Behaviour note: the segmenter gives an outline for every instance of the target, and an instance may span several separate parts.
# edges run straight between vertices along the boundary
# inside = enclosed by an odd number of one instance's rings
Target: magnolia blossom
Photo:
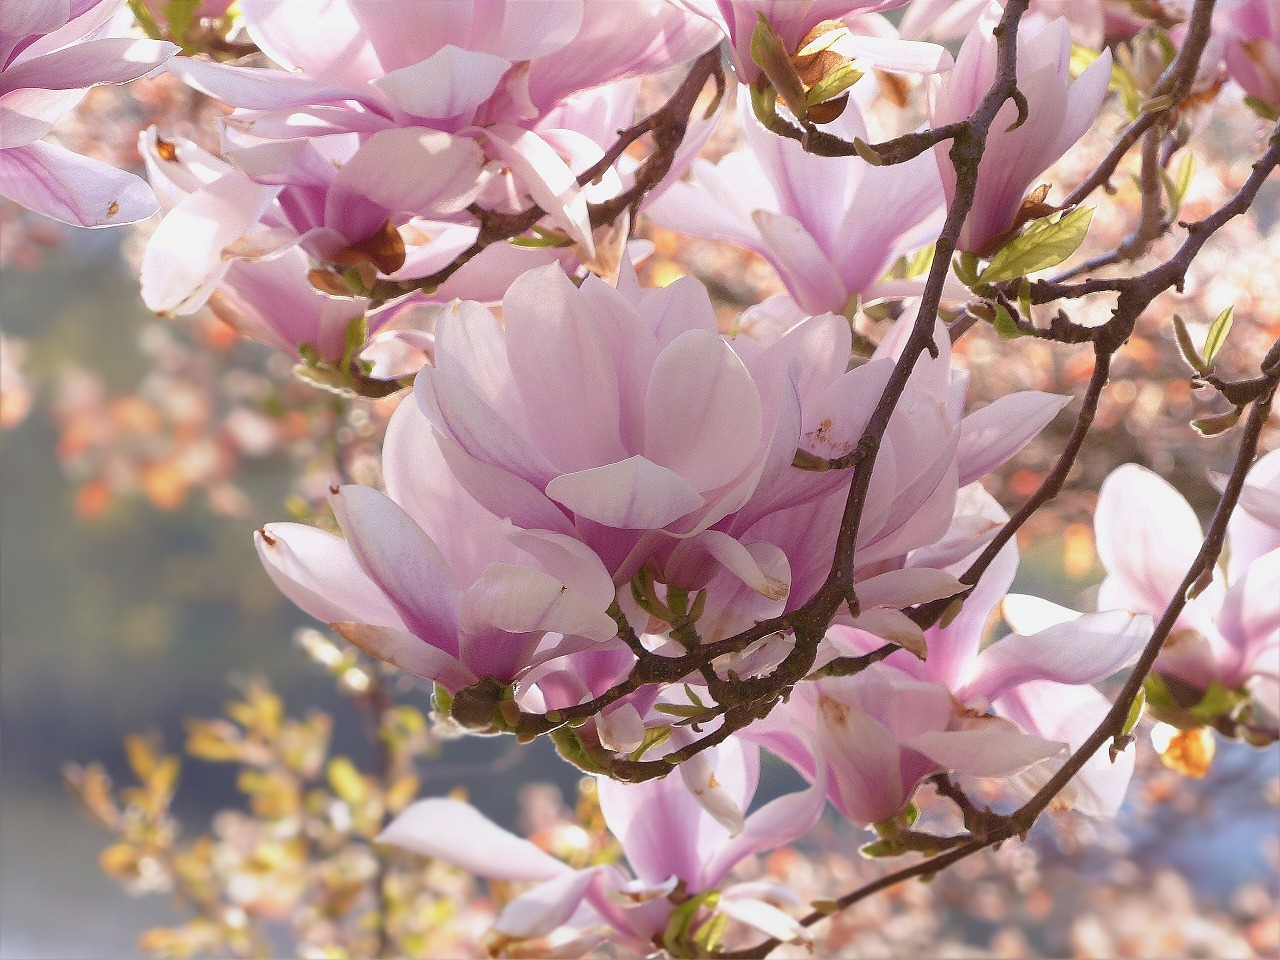
[[[790,466],[799,446],[811,446],[815,456],[835,456],[855,443],[892,365],[887,363],[844,372],[851,341],[846,321],[829,315],[806,319],[769,341],[720,337],[708,296],[697,280],[685,279],[662,289],[641,290],[627,268],[616,289],[592,276],[576,288],[556,266],[533,271],[514,283],[503,302],[504,327],[479,304],[461,303],[436,320],[435,366],[422,369],[415,390],[421,409],[441,433],[444,453],[459,480],[476,499],[519,526],[578,537],[599,555],[618,583],[626,583],[648,562],[657,565],[663,582],[696,591],[722,566],[772,601],[787,594],[786,562],[777,544],[756,544],[733,533],[782,507],[821,495],[847,479],[847,474],[803,472]]]
[[[1225,60],[1231,76],[1246,92],[1274,110],[1280,110],[1280,5],[1273,0],[1238,0],[1227,4],[1215,16],[1215,28],[1225,39]]]
[[[140,135],[140,146],[151,182],[167,215],[146,247],[141,274],[143,301],[157,312],[192,313],[207,304],[215,314],[245,336],[297,356],[301,348],[311,348],[320,360],[335,364],[347,350],[347,329],[352,322],[365,317],[365,330],[371,338],[394,320],[402,321],[414,310],[412,300],[373,310],[365,297],[333,295],[319,290],[308,278],[312,263],[300,248],[271,249],[285,219],[274,190],[251,183],[230,165],[190,142],[176,138],[166,140],[153,128]],[[219,237],[217,216],[225,223],[236,220],[235,209],[251,211]],[[255,217],[257,225],[244,227],[245,235],[232,238],[237,226]]]
[[[485,510],[458,485],[445,462],[432,429],[412,402],[402,403],[388,425],[383,461],[387,495],[359,485],[334,488],[330,501],[345,539],[312,527],[292,523],[268,524],[255,535],[259,554],[269,574],[284,594],[313,616],[332,625],[349,641],[413,674],[436,681],[452,693],[486,678],[507,685],[535,664],[612,639],[618,626],[607,612],[614,599],[614,585],[600,560],[576,539],[553,532],[519,530]]]
[[[1105,678],[1134,661],[1150,633],[1150,619],[1121,611],[1082,616],[1050,605],[1048,610],[1030,600],[1019,626],[1027,630],[979,650],[991,613],[1006,594],[1017,565],[1016,547],[1007,546],[948,625],[925,631],[926,660],[901,650],[853,677],[824,679],[797,687],[788,701],[747,734],[791,761],[807,778],[826,778],[831,801],[852,821],[863,825],[885,821],[901,812],[923,778],[943,770],[974,777],[1017,778],[1015,787],[1031,791],[1056,770],[1055,759],[1084,741],[1110,706],[1089,684]],[[934,547],[912,552],[903,572],[952,559],[945,569],[954,574],[965,569],[976,554],[955,556],[958,544],[971,549],[1000,524],[974,522],[1002,514],[997,504],[978,489],[972,489],[948,534]],[[1104,752],[1092,758],[1064,796],[1068,804],[1092,815],[1112,815],[1118,808],[1133,768],[1131,754],[1112,766]],[[839,655],[860,656],[883,645],[881,638],[857,627],[834,626],[826,637],[819,665]]]
[[[1084,135],[1096,118],[1108,89],[1112,58],[1106,49],[1073,82],[1070,75],[1071,41],[1069,26],[1063,18],[1047,23],[1029,18],[1018,26],[1017,87],[1026,99],[1028,119],[1015,129],[1010,129],[1019,115],[1015,103],[1006,102],[992,123],[979,167],[975,201],[961,231],[958,248],[973,253],[989,253],[1015,224],[1023,200],[1034,181]],[[929,79],[929,119],[934,127],[967,119],[996,79],[997,44],[992,31],[997,20],[991,15],[984,16],[964,40],[953,70],[944,77]],[[955,194],[956,173],[948,156],[948,144],[935,147],[948,205]]]
[[[6,0],[0,26],[0,195],[63,223],[86,227],[110,226],[142,220],[157,212],[155,197],[140,178],[42,140],[60,119],[76,107],[92,85],[126,83],[150,72],[179,50],[172,43],[135,39],[127,35],[132,19],[119,0]]]
[[[740,82],[754,85],[762,75],[752,56],[750,42],[762,17],[778,36],[788,53],[795,55],[809,32],[825,21],[843,20],[854,29],[843,33],[835,50],[845,58],[855,58],[881,69],[920,73],[932,73],[950,66],[950,57],[944,49],[934,44],[900,40],[891,25],[873,14],[903,5],[907,0],[672,0],[717,24],[729,41],[731,59]]]
[[[621,845],[629,871],[614,865],[575,869],[502,829],[465,803],[441,798],[419,801],[403,812],[381,835],[380,841],[453,864],[477,876],[537,884],[504,907],[489,937],[493,953],[529,941],[546,939],[539,949],[561,956],[581,955],[606,938],[621,949],[647,954],[667,930],[677,904],[668,896],[679,890],[689,898],[718,889],[722,893],[712,909],[780,940],[808,939],[802,927],[774,904],[799,905],[794,894],[783,887],[758,882],[724,886],[726,876],[742,858],[789,843],[812,828],[825,805],[821,786],[776,799],[729,827],[711,814],[692,791],[714,790],[739,812],[747,809],[755,793],[759,772],[759,749],[732,737],[665,777],[633,785],[597,777],[600,805],[607,827]],[[712,915],[706,908],[697,915],[694,930]]]
[[[746,97],[741,97],[740,114],[749,147],[712,164],[702,159],[693,162],[691,183],[675,183],[649,208],[650,215],[661,225],[690,235],[733,243],[761,254],[774,266],[794,300],[808,313],[845,312],[853,297],[908,292],[881,278],[899,255],[933,242],[940,224],[944,196],[936,158],[927,152],[901,165],[877,167],[849,158],[826,158],[807,152],[799,142],[767,132],[754,117]],[[851,101],[840,117],[826,128],[847,140],[869,138],[858,107]]]
[[[1031,0],[1026,20],[1037,16],[1047,19],[1064,18],[1069,22],[1074,42],[1096,49],[1103,44],[1104,37],[1129,37],[1144,25],[1143,19],[1123,0]],[[903,14],[900,26],[902,36],[915,40],[953,41],[963,39],[985,13],[992,9],[993,0],[912,0]],[[1001,0],[995,0],[997,6],[1003,7]]]
[[[1230,691],[1248,690],[1269,716],[1267,723],[1274,728],[1280,720],[1280,454],[1279,450],[1262,458],[1251,468],[1238,509],[1230,521],[1226,569],[1215,567],[1213,580],[1185,605],[1155,667],[1157,672],[1198,692],[1217,684]],[[1095,523],[1099,556],[1109,573],[1099,592],[1099,605],[1122,605],[1159,617],[1176,594],[1203,541],[1203,531],[1193,509],[1162,477],[1131,463],[1115,470],[1102,485]]]
[[[280,0],[252,0],[241,7],[251,37],[273,60],[294,73],[187,61],[172,68],[190,85],[238,109],[227,121],[228,136],[257,155],[251,175],[260,180],[313,188],[341,180],[343,198],[354,192],[374,204],[324,200],[322,220],[311,210],[310,222],[357,244],[383,223],[375,207],[423,214],[422,190],[438,194],[441,181],[482,188],[477,170],[460,171],[482,152],[513,201],[530,197],[593,260],[595,240],[587,212],[588,191],[576,183],[576,172],[598,159],[602,150],[580,165],[573,162],[582,144],[533,131],[540,121],[573,93],[664,69],[699,54],[715,43],[714,29],[689,14],[657,0],[525,0],[496,8],[484,3],[452,3],[427,20],[411,0],[327,0],[318,8]],[[352,173],[325,174],[313,151],[321,149],[321,142],[337,141],[322,151],[322,159],[357,167]],[[315,254],[327,260],[335,251],[331,232],[314,235]],[[458,212],[476,197],[472,192],[436,212]],[[646,22],[644,31],[622,29],[623,22]]]
[[[900,609],[954,594],[962,586],[943,568],[981,547],[999,525],[984,509],[972,510],[968,524],[955,520],[958,510],[968,511],[972,498],[958,500],[959,492],[1012,457],[1056,416],[1068,398],[1036,391],[1015,392],[965,416],[967,378],[951,367],[950,340],[940,322],[933,333],[938,357],[918,359],[878,449],[853,556],[861,613],[850,624],[916,648],[924,642],[919,628]],[[786,504],[782,510],[739,513],[728,532],[743,538],[776,543],[785,553],[792,578],[786,609],[795,609],[811,598],[828,576],[851,478],[847,475],[820,497]],[[857,369],[869,389],[861,401],[873,407],[888,376],[910,332],[915,317],[907,313],[886,336],[870,362]],[[852,443],[822,428],[830,412],[818,420],[805,419],[805,449],[817,452],[830,441],[841,451]],[[909,552],[931,546],[937,559],[912,569],[905,561]]]

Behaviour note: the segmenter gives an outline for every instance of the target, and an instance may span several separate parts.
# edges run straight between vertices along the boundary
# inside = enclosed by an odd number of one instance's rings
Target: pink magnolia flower
[[[958,245],[961,250],[985,254],[1013,226],[1024,198],[1036,179],[1084,135],[1096,117],[1108,90],[1112,58],[1106,49],[1073,83],[1070,77],[1071,38],[1068,23],[1061,19],[1049,23],[1026,21],[1018,29],[1017,86],[1027,99],[1028,118],[1019,128],[1008,130],[1017,118],[1016,105],[1007,101],[991,126],[982,160],[974,203],[962,229]],[[930,78],[929,119],[935,127],[968,118],[995,79],[997,48],[992,31],[996,20],[989,15],[982,18],[966,38],[957,57],[955,68],[943,78]],[[956,174],[947,155],[948,143],[935,147],[948,204],[955,194]]]
[[[1110,707],[1106,699],[1089,685],[1131,664],[1150,635],[1150,619],[1121,611],[1081,616],[1053,605],[1024,602],[1016,633],[980,650],[991,614],[1008,591],[1017,565],[1017,550],[1012,544],[1004,550],[946,628],[935,626],[924,632],[927,660],[901,650],[857,675],[802,684],[786,703],[747,734],[786,758],[810,779],[825,772],[831,801],[854,822],[865,825],[890,818],[902,810],[923,778],[945,770],[968,776],[1011,778],[1017,791],[1028,795],[1057,769],[1056,759],[1083,742]],[[926,564],[950,561],[944,571],[957,574],[967,567],[984,538],[972,531],[991,526],[973,520],[1003,513],[989,496],[970,494],[967,512],[958,513],[950,531],[935,546],[912,552],[899,573],[930,571]],[[1132,771],[1132,753],[1112,765],[1104,751],[1092,758],[1064,796],[1064,802],[1089,815],[1113,815],[1118,808]],[[855,626],[835,626],[828,634],[820,665],[839,655],[862,655],[883,645],[880,636]]]
[[[756,121],[746,97],[741,97],[739,109],[749,149],[730,154],[714,165],[704,160],[694,160],[691,182],[673,184],[648,210],[661,225],[691,235],[736,244],[761,254],[773,265],[797,303],[809,313],[845,312],[853,297],[905,292],[880,281],[897,256],[932,242],[941,223],[943,192],[936,158],[928,152],[900,165],[877,167],[849,158],[824,158],[807,152],[798,142],[769,133]],[[856,104],[851,101],[840,118],[826,128],[845,139],[870,139]]]
[[[1225,60],[1231,76],[1247,93],[1274,109],[1280,110],[1280,4],[1273,0],[1242,0],[1225,6],[1215,17],[1215,29],[1223,34],[1225,41]]]
[[[142,179],[42,140],[60,119],[76,107],[92,85],[124,83],[147,74],[179,50],[168,42],[133,39],[127,35],[131,19],[119,0],[6,0],[0,23],[0,196],[64,223],[88,228],[142,221],[157,211],[156,200]]]
[[[178,139],[164,140],[153,127],[140,136],[140,146],[152,184],[167,215],[145,248],[141,275],[143,301],[156,312],[190,314],[205,306],[243,335],[296,356],[302,346],[313,348],[320,359],[334,364],[344,356],[349,322],[364,316],[371,338],[413,306],[402,302],[370,312],[367,298],[331,295],[319,290],[307,279],[312,263],[298,246],[275,250],[280,234],[291,236],[278,200],[278,190],[254,184],[233,167],[190,142]]]
[[[490,822],[467,803],[441,798],[419,801],[403,812],[381,835],[380,841],[450,863],[478,876],[538,884],[508,903],[496,921],[489,938],[497,948],[548,938],[543,947],[566,957],[584,953],[605,938],[625,951],[648,952],[667,929],[676,905],[669,897],[679,886],[688,897],[719,889],[722,895],[713,909],[782,940],[805,939],[803,928],[773,903],[800,904],[786,888],[760,883],[725,885],[725,877],[742,858],[787,844],[811,829],[825,805],[821,787],[783,796],[752,812],[733,830],[709,813],[692,791],[714,785],[740,810],[747,809],[755,792],[759,773],[759,750],[731,737],[702,755],[697,774],[674,772],[661,779],[631,785],[597,777],[600,802],[606,824],[621,845],[629,872],[614,864],[577,870]],[[698,924],[710,917],[711,910],[703,910]]]
[[[1096,49],[1103,44],[1104,36],[1132,36],[1145,22],[1122,0],[1118,3],[1107,0],[1032,0],[1025,22],[1037,17],[1050,20],[1062,17],[1070,24],[1073,40],[1077,43]],[[911,39],[944,42],[963,39],[984,14],[992,8],[992,0],[911,0],[899,25],[903,36]],[[1003,8],[1003,2],[995,1]]]
[[[1280,452],[1272,452],[1258,461],[1250,471],[1240,505],[1229,524],[1228,569],[1215,568],[1213,581],[1184,607],[1155,667],[1159,673],[1200,692],[1216,683],[1230,691],[1247,690],[1270,715],[1273,726],[1280,717]],[[1127,607],[1160,617],[1182,582],[1204,538],[1200,523],[1186,500],[1160,476],[1132,463],[1113,471],[1101,488],[1095,523],[1099,556],[1108,572],[1099,594],[1099,605]]]
[[[452,693],[487,678],[507,685],[537,663],[606,642],[616,635],[616,624],[607,612],[614,599],[614,585],[599,559],[577,540],[554,532],[517,530],[470,498],[451,475],[430,426],[411,401],[401,404],[388,426],[383,461],[387,495],[359,485],[335,488],[330,501],[346,539],[312,527],[293,523],[269,524],[255,534],[259,554],[269,574],[285,596],[371,654],[420,677],[432,679]]]
[[[880,446],[861,522],[854,560],[861,615],[850,623],[881,637],[924,642],[918,627],[899,611],[905,607],[950,595],[961,589],[955,578],[941,570],[983,545],[999,524],[971,493],[960,495],[969,485],[1008,460],[1053,419],[1069,398],[1035,391],[1017,392],[964,416],[967,378],[951,368],[949,337],[940,323],[933,338],[940,356],[919,359]],[[761,496],[736,516],[726,531],[746,543],[755,540],[776,544],[786,557],[792,581],[785,608],[794,609],[811,598],[828,576],[851,478],[837,475],[840,480],[819,497],[788,502],[782,489],[783,510],[753,510],[771,505]],[[888,334],[870,362],[859,369],[865,391],[856,402],[873,408],[915,319],[907,313]],[[803,448],[826,457],[852,446],[859,436],[821,427],[832,415],[819,407],[812,419],[806,414]],[[909,552],[933,546],[934,559],[913,569],[907,562]],[[955,520],[958,510],[965,512],[965,522]]]
[[[402,153],[427,130],[477,142],[494,163],[494,174],[513,182],[508,190],[533,197],[591,260],[595,244],[586,210],[587,192],[575,182],[576,170],[591,165],[600,153],[575,168],[573,146],[533,129],[570,94],[668,68],[701,53],[716,42],[714,28],[659,0],[532,0],[500,5],[477,1],[450,4],[426,22],[411,0],[328,0],[318,9],[280,0],[252,0],[241,7],[251,36],[274,61],[294,73],[224,66],[188,60],[173,68],[188,84],[237,108],[227,128],[264,140],[295,142],[309,137],[350,135],[381,142],[362,169],[402,170],[412,181],[358,177],[356,191],[384,203],[436,180],[422,160]],[[323,224],[353,240],[362,239],[331,217]]]
[[[886,365],[844,373],[850,338],[846,321],[830,316],[807,319],[774,341],[721,338],[706,291],[692,278],[661,289],[640,289],[627,269],[615,289],[591,276],[578,289],[555,267],[530,272],[513,284],[503,303],[504,328],[478,304],[463,303],[441,315],[436,324],[435,366],[422,369],[416,385],[417,402],[442,435],[445,455],[461,483],[482,503],[522,527],[575,535],[600,555],[618,583],[626,583],[648,561],[665,564],[680,541],[690,541],[672,561],[684,571],[698,566],[692,552],[727,567],[772,600],[785,596],[787,586],[764,573],[779,551],[745,547],[722,528],[823,493],[843,480],[842,475],[801,472],[790,465],[809,419],[822,432],[821,452],[857,440]]]
[[[870,15],[904,5],[907,0],[673,0],[719,26],[729,41],[731,59],[740,82],[753,85],[762,75],[751,54],[752,36],[761,18],[765,19],[779,37],[788,52],[794,54],[810,31],[823,21],[843,20],[855,31],[842,39],[839,53],[862,60],[880,69],[927,73],[945,69],[950,65],[950,57],[944,49],[933,44],[898,39],[892,26]]]

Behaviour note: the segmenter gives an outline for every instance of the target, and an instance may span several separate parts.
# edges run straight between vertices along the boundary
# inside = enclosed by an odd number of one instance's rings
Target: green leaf
[[[1247,95],[1244,99],[1245,104],[1257,115],[1268,122],[1274,123],[1280,120],[1280,112],[1274,107],[1254,95]]]
[[[1183,320],[1179,315],[1173,314],[1173,320],[1176,340],[1181,353],[1184,359],[1197,373],[1206,374],[1210,371],[1209,365],[1201,356],[1194,344]]]
[[[935,245],[931,244],[921,249],[909,257],[903,256],[904,266],[902,273],[903,279],[913,279],[925,275],[931,268],[935,252]]]
[[[670,738],[672,727],[653,727],[646,729],[641,745],[629,756],[632,761],[639,761],[651,749],[664,743]]]
[[[1178,705],[1165,682],[1159,675],[1151,674],[1145,679],[1143,687],[1146,698],[1153,709],[1165,711],[1173,709],[1178,709]]]
[[[1203,354],[1205,363],[1211,365],[1216,355],[1223,345],[1230,331],[1233,320],[1233,307],[1229,306],[1220,312],[1210,326],[1206,338]]]
[[[708,956],[719,951],[729,923],[729,916],[724,913],[716,912],[694,932],[692,939],[694,944],[700,949],[702,955]]]
[[[1241,409],[1237,407],[1225,413],[1196,419],[1191,421],[1191,426],[1202,436],[1207,438],[1217,436],[1234,427],[1242,415]]]
[[[965,252],[958,255],[953,261],[953,269],[957,279],[967,287],[971,289],[979,283],[979,262],[977,257],[971,253]]]
[[[753,60],[760,68],[790,109],[802,119],[806,104],[806,96],[803,84],[797,72],[784,42],[769,23],[764,14],[760,12],[757,24],[753,30],[750,49]]]
[[[1070,73],[1073,78],[1077,77],[1099,57],[1100,53],[1091,48],[1077,44],[1073,44],[1071,52],[1069,67]]]
[[[1013,340],[1028,335],[1019,328],[1010,312],[1002,305],[996,305],[996,317],[993,322],[993,326],[998,336],[1003,340]]]
[[[667,926],[663,934],[663,945],[672,956],[678,957],[687,955],[684,945],[689,941],[692,925],[697,914],[704,906],[712,910],[719,902],[720,894],[717,889],[698,894],[683,902],[673,910]]]
[[[786,136],[786,122],[777,115],[777,92],[772,86],[765,84],[762,80],[749,86],[753,111],[756,117],[765,128],[778,135]]]
[[[834,99],[856,83],[864,74],[850,61],[838,67],[809,89],[806,95],[806,105],[812,107]]]
[[[1023,316],[1030,322],[1032,319],[1032,309],[1031,286],[1030,282],[1024,278],[1019,285],[1018,296],[1019,308]]]
[[[1208,724],[1221,717],[1229,715],[1245,701],[1240,692],[1228,689],[1215,681],[1205,692],[1199,703],[1188,711],[1199,721]]]
[[[529,248],[556,248],[569,247],[573,245],[572,239],[562,233],[535,226],[532,233],[512,238],[509,242],[515,246]]]
[[[165,17],[169,26],[170,37],[186,49],[185,37],[193,21],[200,5],[200,0],[170,0],[165,9]]]
[[[1187,152],[1183,157],[1174,176],[1170,177],[1168,173],[1161,171],[1160,175],[1170,204],[1170,217],[1175,218],[1188,191],[1195,174],[1195,161],[1194,154]]]
[[[1137,695],[1132,702],[1123,727],[1121,732],[1123,736],[1131,733],[1144,714],[1146,702],[1146,693],[1144,688],[1140,688]]]
[[[1142,99],[1135,81],[1125,68],[1114,61],[1109,84],[1110,89],[1115,91],[1120,95],[1121,101],[1130,119],[1136,119]]]
[[[150,39],[160,40],[164,39],[164,32],[142,0],[128,0],[128,5],[138,24]]]
[[[356,360],[368,339],[368,327],[366,315],[361,314],[348,322],[345,329],[344,338],[344,351],[341,367],[345,369],[351,366]]]
[[[1060,264],[1071,256],[1083,242],[1089,228],[1095,207],[1079,207],[1069,212],[1032,221],[1021,234],[1003,247],[994,257],[978,279],[984,283],[994,283],[1017,278]]]
[[[899,856],[909,852],[909,847],[897,840],[884,838],[862,846],[858,851],[862,856],[869,859],[875,859]]]
[[[660,703],[653,706],[656,711],[667,715],[685,718],[697,717],[707,712],[707,708],[704,706]]]

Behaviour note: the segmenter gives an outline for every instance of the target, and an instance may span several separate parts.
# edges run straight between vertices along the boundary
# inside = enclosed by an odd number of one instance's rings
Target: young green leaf
[[[1072,255],[1084,241],[1094,213],[1094,207],[1082,207],[1063,214],[1039,219],[1029,223],[1022,233],[999,250],[979,278],[981,283],[994,283],[1017,278],[1060,264]]]
[[[993,326],[998,336],[1003,340],[1013,340],[1027,335],[1017,325],[1009,311],[1002,305],[997,305],[995,318],[993,322]]]
[[[1173,321],[1176,340],[1181,353],[1185,361],[1199,374],[1206,374],[1210,371],[1209,365],[1201,356],[1194,344],[1183,320],[1179,315],[1173,314]]]
[[[1187,152],[1183,157],[1173,177],[1162,170],[1160,174],[1170,206],[1169,216],[1175,219],[1187,194],[1195,173],[1195,159],[1193,153]]]
[[[863,72],[851,62],[842,65],[830,73],[809,89],[806,95],[806,105],[812,107],[834,99],[853,85],[863,76]]]
[[[1199,418],[1191,421],[1191,425],[1202,437],[1212,437],[1220,435],[1235,426],[1241,417],[1242,411],[1237,407],[1223,414]]]
[[[761,13],[752,35],[750,50],[753,61],[757,64],[792,111],[803,115],[806,103],[806,96],[803,84],[791,59],[785,43]]]
[[[1146,694],[1145,689],[1140,688],[1137,695],[1132,702],[1122,731],[1122,735],[1126,735],[1132,732],[1143,715],[1145,711],[1146,701]]]
[[[1211,365],[1216,355],[1223,345],[1230,331],[1233,320],[1233,307],[1229,306],[1222,311],[1218,315],[1210,325],[1206,338],[1203,354],[1206,365]]]

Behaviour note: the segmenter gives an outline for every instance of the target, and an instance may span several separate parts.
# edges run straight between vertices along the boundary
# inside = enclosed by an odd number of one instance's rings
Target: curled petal
[[[414,803],[400,814],[378,837],[378,842],[402,848],[423,856],[440,859],[474,875],[519,882],[545,880],[573,873],[567,866],[528,841],[519,838],[498,826],[468,804],[445,798],[432,798]]]

